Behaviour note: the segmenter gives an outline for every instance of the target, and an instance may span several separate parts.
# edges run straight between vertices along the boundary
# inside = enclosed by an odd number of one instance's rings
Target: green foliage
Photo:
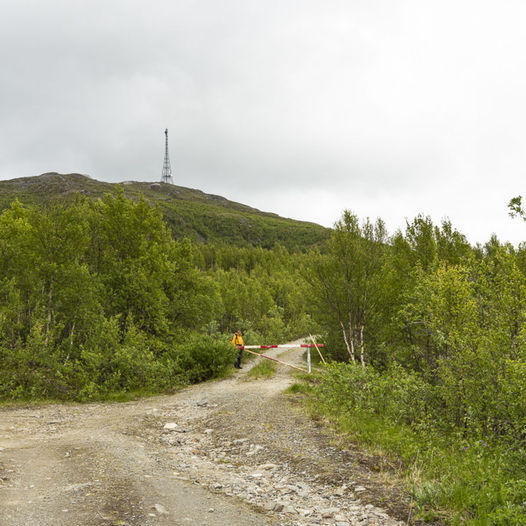
[[[313,290],[318,291],[314,314],[321,323],[327,354],[334,359],[352,362],[352,351],[363,347],[366,367],[333,364],[327,367],[315,394],[321,409],[363,441],[383,448],[402,459],[415,480],[413,495],[422,509],[422,517],[438,518],[445,509],[452,523],[487,524],[522,524],[526,519],[523,488],[524,452],[526,445],[526,269],[524,249],[501,244],[494,236],[484,247],[472,248],[447,220],[438,228],[428,218],[420,216],[408,224],[405,233],[398,232],[390,238],[374,239],[368,220],[360,227],[355,216],[346,212],[335,230],[328,252],[313,259],[307,275]]]
[[[165,221],[172,231],[176,239],[187,238],[196,243],[226,243],[232,246],[241,247],[249,245],[271,249],[278,244],[285,245],[289,250],[304,251],[313,246],[322,247],[329,237],[330,230],[316,224],[283,218],[271,213],[266,213],[215,195],[206,194],[200,191],[173,185],[132,182],[128,182],[121,185],[127,197],[138,201],[142,196],[154,207],[158,207]],[[112,195],[119,192],[119,185],[101,182],[79,174],[68,174],[48,173],[37,177],[21,178],[8,181],[0,181],[0,210],[6,209],[17,196],[24,205],[45,206],[59,202],[70,204],[80,195],[95,201],[107,194]]]
[[[526,519],[525,495],[526,483],[523,477],[526,467],[523,448],[508,435],[507,445],[500,437],[480,435],[481,426],[475,410],[464,422],[463,432],[457,432],[456,412],[451,412],[444,398],[448,392],[431,385],[418,374],[406,371],[400,365],[380,373],[371,367],[363,368],[347,364],[330,364],[321,374],[321,382],[313,385],[315,402],[320,412],[331,417],[341,428],[360,440],[375,447],[379,447],[403,460],[412,489],[412,495],[420,509],[421,515],[430,518],[449,517],[451,522],[476,525],[523,524]],[[510,391],[524,390],[524,367],[522,373],[511,382],[515,387]],[[512,396],[501,403],[512,402]],[[523,405],[524,398],[514,406]]]
[[[522,202],[522,196],[516,196],[509,201],[508,207],[510,210],[510,215],[513,217],[519,216],[526,220],[526,212],[524,209]]]
[[[345,349],[346,357],[353,362],[359,360],[363,364],[372,357],[365,355],[366,340],[369,334],[374,334],[374,327],[379,317],[379,305],[377,301],[381,284],[381,274],[385,251],[386,233],[384,223],[379,219],[374,225],[367,219],[361,226],[357,217],[349,211],[345,211],[341,220],[335,226],[327,254],[318,254],[312,258],[304,276],[311,286],[310,294],[314,304],[317,318],[324,326],[329,338],[329,351],[335,359],[344,359],[344,354],[331,351],[335,343]]]
[[[178,364],[184,373],[185,379],[190,383],[195,383],[212,378],[221,377],[231,369],[238,351],[232,344],[226,341],[219,341],[208,336],[200,336],[194,335],[187,340],[180,348],[177,358]]]
[[[280,245],[271,251],[258,248],[238,248],[221,245],[207,245],[200,247],[201,258],[197,258],[210,279],[216,286],[221,302],[218,313],[218,331],[228,333],[242,327],[246,343],[278,343],[302,336],[318,328],[307,311],[307,285],[298,271],[308,256],[291,253]]]
[[[447,512],[452,522],[484,525],[524,523],[526,422],[526,246],[502,245],[494,235],[484,246],[471,247],[449,221],[434,225],[429,217],[419,216],[389,237],[382,221],[361,221],[347,210],[329,236],[326,229],[265,214],[218,197],[170,185],[127,184],[121,189],[74,175],[49,174],[38,178],[0,183],[0,307],[0,399],[52,398],[85,400],[161,391],[227,374],[238,351],[230,344],[231,334],[241,326],[246,344],[273,344],[314,333],[326,344],[323,354],[334,361],[359,363],[363,366],[328,365],[316,390],[321,408],[363,441],[380,446],[402,458],[414,482],[413,493],[426,517],[436,518]],[[510,202],[511,213],[525,217],[520,197]],[[23,203],[9,197],[17,193]]]
[[[174,241],[158,209],[153,208],[143,199],[131,201],[122,190],[96,201],[80,198],[67,205],[56,203],[42,208],[24,207],[16,200],[0,217],[0,398],[53,398],[87,400],[123,393],[160,391],[187,382],[196,382],[222,375],[234,361],[235,350],[222,334],[229,334],[241,325],[245,331],[247,343],[265,343],[263,339],[278,341],[297,336],[296,321],[302,331],[309,322],[301,289],[302,283],[285,248],[279,247],[274,251],[252,248],[198,246],[185,239]],[[215,260],[211,268],[206,265],[206,258]]]
[[[298,270],[306,256],[300,253],[312,245],[321,246],[327,238],[328,230],[312,224],[289,220],[197,191],[169,185],[127,184],[120,187],[77,175],[46,174],[39,177],[0,182],[0,279],[0,398],[53,398],[86,400],[132,392],[157,392],[188,381],[199,381],[220,374],[230,357],[213,346],[196,344],[204,335],[219,341],[241,326],[247,343],[276,343],[318,331],[307,310],[305,284]],[[196,352],[187,347],[191,340]]]

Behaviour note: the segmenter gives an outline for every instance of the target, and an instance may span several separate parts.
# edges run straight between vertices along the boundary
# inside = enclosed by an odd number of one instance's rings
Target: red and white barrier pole
[[[323,343],[318,345],[314,344],[294,344],[272,345],[252,345],[244,346],[243,349],[252,354],[277,362],[283,364],[301,371],[311,373],[311,360],[310,349],[314,347],[323,347]],[[249,349],[264,349],[279,348],[284,349],[299,348],[307,348],[307,370],[287,363],[272,357],[267,356],[263,354],[252,351]]]
[[[316,345],[314,344],[285,344],[281,345],[253,345],[245,346],[244,348],[254,349],[261,348],[259,349],[280,348],[288,349],[293,348],[312,348],[316,347]],[[323,343],[317,345],[319,347],[324,347]]]
[[[263,354],[252,351],[247,349],[246,345],[243,349],[247,352],[248,352],[257,356],[259,356],[279,363],[293,368],[299,370],[303,372],[311,372],[304,369],[288,363],[282,361],[272,357],[267,356]],[[253,347],[255,346],[250,346]]]

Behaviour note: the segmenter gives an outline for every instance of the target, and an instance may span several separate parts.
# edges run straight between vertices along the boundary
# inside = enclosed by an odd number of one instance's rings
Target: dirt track
[[[394,486],[375,468],[376,460],[360,453],[339,448],[328,431],[304,415],[294,398],[282,393],[293,380],[289,368],[281,367],[272,379],[246,381],[249,365],[224,380],[190,387],[170,396],[162,396],[121,404],[54,405],[0,410],[0,524],[8,526],[31,525],[165,525],[254,526],[274,524],[298,526],[320,524],[344,526],[355,525],[393,525],[401,523],[389,516],[387,510],[403,519],[408,515]],[[294,363],[301,363],[303,351],[298,348],[284,353],[274,349],[268,353]]]

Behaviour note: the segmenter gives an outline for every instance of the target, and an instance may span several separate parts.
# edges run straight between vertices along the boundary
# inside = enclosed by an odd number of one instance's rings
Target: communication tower
[[[171,168],[168,149],[168,129],[165,129],[165,153],[162,174],[161,182],[169,184],[173,184]]]

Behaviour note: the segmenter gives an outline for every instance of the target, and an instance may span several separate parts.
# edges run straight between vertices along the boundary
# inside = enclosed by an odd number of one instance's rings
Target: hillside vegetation
[[[25,206],[16,200],[0,216],[0,391],[1,398],[32,398],[53,397],[83,400],[138,390],[156,391],[221,375],[233,364],[233,350],[227,335],[242,326],[248,339],[271,338],[275,341],[298,336],[308,323],[301,281],[294,271],[295,256],[280,246],[271,251],[249,246],[242,248],[193,244],[188,239],[174,240],[159,210],[152,207],[142,198],[135,202],[118,189],[116,194],[93,200],[77,194],[73,203],[49,203],[44,206]]]
[[[322,245],[329,237],[330,230],[316,224],[283,218],[275,214],[263,212],[245,205],[230,201],[220,196],[208,194],[201,191],[168,184],[139,182],[124,182],[119,185],[97,181],[84,175],[47,173],[39,176],[0,181],[0,210],[7,208],[15,197],[24,204],[42,205],[57,202],[73,202],[77,194],[96,199],[108,194],[114,194],[118,186],[122,187],[126,196],[138,201],[141,196],[153,206],[157,206],[162,213],[164,219],[177,239],[185,237],[191,240],[211,243],[222,242],[239,246],[248,244],[265,248],[271,248],[279,243],[293,250],[304,250],[310,247]]]
[[[247,343],[270,344],[318,333],[330,364],[322,367],[311,389],[314,407],[357,441],[384,452],[407,478],[419,516],[439,524],[455,524],[517,526],[526,524],[526,246],[513,247],[493,237],[483,246],[473,246],[447,221],[437,225],[423,215],[407,223],[405,230],[389,234],[382,221],[361,221],[348,210],[330,233],[318,226],[282,219],[191,190],[134,183],[117,187],[83,177],[50,175],[2,183],[3,211],[0,216],[0,398],[7,400],[50,398],[84,400],[123,396],[136,392],[158,392],[231,372],[235,352],[230,342],[232,332],[241,326]],[[520,201],[513,204],[513,213],[526,216]],[[170,197],[177,190],[188,197]]]

